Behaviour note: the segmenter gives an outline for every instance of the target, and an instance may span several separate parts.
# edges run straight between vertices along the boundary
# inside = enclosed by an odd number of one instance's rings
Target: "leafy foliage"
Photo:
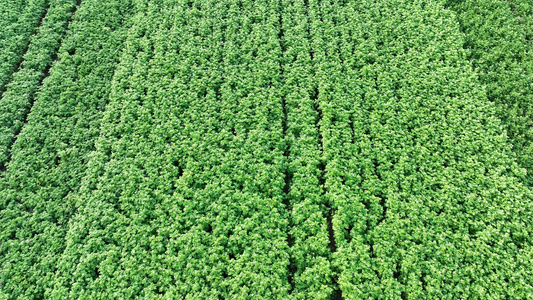
[[[437,2],[391,0],[375,2],[323,5],[316,33],[321,33],[322,53],[318,55],[319,99],[323,114],[320,125],[323,136],[324,154],[326,161],[326,196],[333,204],[335,211],[333,222],[337,249],[332,260],[339,277],[338,281],[345,299],[461,299],[526,299],[532,296],[532,245],[528,237],[533,230],[531,192],[519,182],[525,173],[516,164],[500,122],[495,116],[495,107],[487,98],[468,62],[466,51],[462,50],[463,38],[452,14]]]
[[[309,0],[83,0],[67,30],[64,26],[74,3],[70,0],[51,0],[49,10],[2,99],[0,161],[7,166],[0,179],[0,299],[502,299],[528,299],[533,297],[533,195],[526,183],[529,108],[521,116],[515,108],[529,107],[531,6],[525,1],[451,1],[433,0],[331,1]],[[4,23],[23,3],[9,1],[0,17]],[[19,133],[9,155],[9,145],[19,129]],[[22,120],[36,98],[25,125]]]
[[[39,25],[41,19],[47,11],[48,0],[28,0],[24,1],[18,0],[5,0],[0,5],[0,25],[2,29],[0,32],[0,95],[4,91],[5,85],[9,82],[11,75],[16,69],[22,58],[31,36]]]
[[[290,215],[289,243],[291,248],[290,280],[292,287],[291,296],[295,299],[329,299],[335,287],[332,286],[331,253],[327,219],[330,211],[325,199],[322,183],[324,174],[320,133],[317,124],[320,117],[317,107],[317,83],[315,73],[310,29],[309,4],[304,1],[282,1],[283,8],[282,19],[282,34],[281,41],[284,52],[283,59],[283,94],[286,117],[286,127],[285,131],[287,147],[286,154],[288,162],[286,170],[287,202]]]
[[[66,31],[69,18],[76,5],[76,0],[56,0],[51,2],[50,6],[35,36],[33,36],[24,57],[20,69],[13,76],[0,99],[0,165],[4,166],[9,159],[11,146],[17,133],[19,133],[23,125],[37,91],[41,83],[52,63],[53,58],[59,48],[60,42]]]
[[[12,157],[0,182],[0,271],[0,289],[11,298],[40,299],[52,284],[52,279],[62,252],[66,245],[65,237],[70,218],[76,211],[75,201],[70,195],[79,189],[90,151],[94,150],[94,140],[98,134],[102,111],[108,100],[110,82],[114,72],[124,40],[125,30],[123,22],[132,11],[131,5],[124,1],[89,0],[82,3],[71,26],[67,37],[62,43],[58,56],[59,60],[54,64],[38,93],[27,123],[23,128],[12,148]]]
[[[525,182],[533,188],[533,38],[533,4],[529,1],[519,0],[505,1],[469,0],[455,3],[449,7],[456,12],[462,31],[466,34],[465,47],[470,51],[468,56],[480,77],[481,84],[486,85],[488,98],[496,104],[498,117],[502,120],[520,165],[529,171]]]
[[[283,204],[284,164],[283,114],[281,91],[281,50],[279,42],[279,4],[274,1],[221,2],[217,1],[172,1],[149,5],[148,1],[138,1],[139,13],[135,18],[112,88],[111,101],[107,107],[96,151],[89,162],[88,172],[76,201],[81,205],[66,237],[68,246],[61,261],[52,297],[97,298],[175,298],[196,299],[225,298],[284,299],[288,294],[288,275],[287,212]]]

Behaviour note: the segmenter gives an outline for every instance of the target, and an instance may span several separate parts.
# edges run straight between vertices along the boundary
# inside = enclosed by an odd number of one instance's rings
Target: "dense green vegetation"
[[[76,201],[80,206],[66,239],[67,246],[52,295],[60,299],[69,295],[75,298],[157,298],[160,293],[171,298],[201,299],[212,298],[280,298],[288,292],[287,212],[283,205],[284,168],[283,117],[280,83],[279,6],[275,1],[251,1],[229,6],[217,1],[200,1],[190,4],[178,1],[163,2],[156,6],[138,0],[139,15],[135,19],[112,89],[111,100],[106,110],[100,136],[88,166],[88,176],[82,181],[82,191]]]
[[[44,78],[45,78],[59,48],[60,42],[66,31],[69,19],[77,4],[75,0],[58,0],[50,2],[50,6],[36,34],[31,40],[20,67],[17,72],[13,74],[12,79],[0,99],[0,165],[4,166],[9,159],[11,146],[15,137],[20,131],[24,124],[27,115],[31,106],[36,93]]]
[[[44,14],[32,23],[16,16],[42,2],[7,1],[0,22],[16,24],[25,30],[16,47],[11,33],[0,32],[2,42],[21,49],[11,59],[17,68],[7,75],[0,109],[0,299],[533,299],[533,194],[531,190],[533,76],[532,5],[526,1],[384,0],[380,1],[262,0],[55,0],[42,4]],[[0,55],[12,51],[2,45]]]
[[[528,170],[527,183],[533,188],[533,38],[533,5],[532,1],[516,0],[509,1],[505,0],[492,1],[484,0],[469,0],[467,1],[450,1],[450,8],[456,12],[459,23],[466,36],[464,47],[469,50],[469,58],[480,77],[481,84],[486,85],[488,99],[496,104],[497,114],[504,125],[518,159],[520,166]]]
[[[49,4],[48,0],[5,0],[0,5],[0,34],[0,96],[5,89],[5,85],[8,83],[12,73],[17,70],[32,34],[33,34],[46,13]]]
[[[76,211],[75,199],[71,195],[77,191],[86,168],[89,153],[94,149],[94,138],[98,136],[102,112],[109,98],[111,80],[122,50],[127,27],[124,22],[132,12],[131,3],[121,0],[114,1],[89,0],[83,1],[69,27],[69,33],[59,49],[58,59],[50,71],[50,76],[45,79],[36,98],[28,119],[12,148],[12,157],[0,181],[0,282],[2,292],[12,298],[38,299],[43,297],[45,290],[53,283],[52,278],[66,243],[65,238],[70,218]]]
[[[318,98],[323,112],[321,125],[326,163],[326,194],[336,212],[333,221],[337,249],[333,262],[339,273],[339,285],[346,299],[367,298],[406,299],[456,299],[461,297],[475,299],[526,298],[532,294],[531,275],[531,221],[532,205],[530,192],[520,183],[523,173],[515,163],[500,122],[494,116],[494,106],[488,101],[471,68],[462,47],[462,36],[452,13],[435,2],[391,0],[377,3],[336,5],[323,9],[321,26],[327,41],[339,41],[316,47],[324,50],[324,60],[319,69],[320,83]],[[329,23],[325,21],[334,11],[339,12]]]
[[[526,34],[526,39],[533,48],[533,4],[531,1],[523,0],[508,0],[509,6],[514,16],[518,19],[518,23],[522,30],[524,30]]]
[[[287,161],[285,182],[286,202],[289,213],[289,224],[288,239],[290,248],[290,273],[288,280],[291,285],[291,294],[294,299],[328,299],[336,288],[333,284],[333,275],[331,265],[331,252],[333,245],[329,235],[332,229],[328,221],[331,211],[325,200],[323,186],[324,166],[321,141],[317,124],[321,115],[317,110],[317,84],[315,77],[314,51],[312,46],[310,30],[311,19],[308,13],[307,3],[302,0],[287,0],[282,2],[283,12],[281,17],[282,31],[281,43],[283,51],[283,93],[285,112],[285,132],[287,148],[285,154]]]

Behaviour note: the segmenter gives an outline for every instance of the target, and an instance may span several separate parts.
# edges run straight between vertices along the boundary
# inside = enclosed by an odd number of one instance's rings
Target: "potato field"
[[[533,1],[525,0],[1,0],[0,9],[0,300],[17,299],[384,299],[533,299]]]

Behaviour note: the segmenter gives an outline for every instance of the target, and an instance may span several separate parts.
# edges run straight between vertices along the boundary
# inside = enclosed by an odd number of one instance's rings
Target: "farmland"
[[[533,299],[533,52],[533,4],[524,0],[432,0],[330,1],[308,0],[9,0],[2,3],[0,43],[0,299]]]

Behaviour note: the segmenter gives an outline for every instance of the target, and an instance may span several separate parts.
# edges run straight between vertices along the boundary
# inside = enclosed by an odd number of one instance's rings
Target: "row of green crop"
[[[0,96],[4,90],[6,85],[9,81],[13,72],[15,71],[22,58],[32,34],[34,33],[46,11],[49,4],[48,0],[29,0],[25,1],[15,0],[8,0],[1,3],[0,14]]]
[[[309,4],[303,0],[282,0],[281,28],[282,32],[281,40],[283,52],[283,93],[286,123],[285,133],[287,147],[286,188],[289,217],[290,274],[291,294],[292,299],[330,299],[335,289],[330,262],[332,246],[329,236],[328,225],[329,208],[324,200],[324,192],[322,184],[323,170],[322,150],[317,123],[320,117],[317,109],[317,84],[314,78],[315,72],[311,42]]]
[[[504,125],[521,167],[527,168],[528,173],[526,182],[529,186],[533,186],[533,42],[533,2],[521,0],[500,0],[496,1],[482,0],[454,1],[447,1],[451,10],[455,11],[462,30],[466,34],[465,48],[469,50],[468,56],[480,78],[481,83],[486,86],[488,99],[496,104],[498,116]]]
[[[284,154],[281,56],[279,18],[279,1],[200,1],[138,1],[143,10],[136,19],[116,76],[113,81],[111,102],[107,107],[96,151],[88,164],[88,172],[76,201],[81,206],[66,238],[68,245],[56,276],[52,297],[94,298],[243,299],[282,299],[288,295],[289,249],[287,239],[287,212],[284,204]]]
[[[319,108],[323,115],[319,123],[324,145],[326,197],[335,212],[333,219],[336,247],[333,257],[333,265],[344,299],[525,299],[532,296],[532,244],[529,238],[533,230],[531,192],[520,183],[524,174],[515,161],[501,124],[495,116],[495,106],[489,101],[467,59],[467,53],[462,49],[463,37],[452,13],[436,1],[387,0],[370,2],[353,1],[312,6],[319,12],[311,29],[314,36]]]
[[[8,298],[42,299],[46,290],[52,287],[54,274],[66,244],[65,238],[70,218],[76,211],[75,199],[70,195],[77,191],[84,173],[89,154],[94,148],[94,138],[98,136],[102,112],[108,100],[112,77],[122,49],[127,26],[123,24],[132,12],[131,1],[86,0],[79,7],[59,50],[58,58],[37,94],[34,105],[22,130],[12,148],[12,157],[0,181],[0,265],[0,293]]]
[[[6,91],[0,97],[0,165],[4,167],[9,158],[11,146],[16,135],[21,129],[24,124],[25,119],[30,109],[37,91],[41,83],[52,63],[53,58],[58,50],[61,41],[67,29],[68,22],[77,3],[76,0],[58,0],[50,2],[50,6],[36,34],[32,38],[23,59],[21,66],[17,72],[13,74],[11,81],[6,86]]]
[[[374,2],[357,5],[355,1],[326,3],[319,1],[309,1],[310,28],[317,85],[317,108],[321,117],[318,123],[323,151],[325,200],[331,209],[334,247],[331,261],[335,282],[344,299],[369,299],[386,296],[372,285],[376,276],[371,264],[368,243],[365,238],[369,227],[373,226],[371,216],[382,213],[379,199],[370,197],[362,199],[360,193],[361,183],[364,179],[367,187],[372,188],[375,183],[365,157],[373,153],[373,149],[364,144],[363,138],[366,130],[361,123],[363,119],[362,95],[364,91],[359,86],[364,83],[359,76],[362,67],[367,63],[371,63],[376,53],[375,49],[362,49],[357,37],[361,35],[370,35],[370,27],[363,27],[370,15],[359,15],[359,11],[376,4]]]

